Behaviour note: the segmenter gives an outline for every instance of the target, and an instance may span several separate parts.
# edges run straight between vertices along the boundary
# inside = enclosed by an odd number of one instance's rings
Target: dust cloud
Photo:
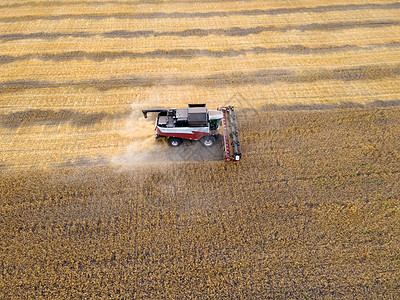
[[[124,129],[119,131],[122,136],[130,138],[132,141],[126,148],[124,153],[114,156],[111,160],[112,165],[124,168],[146,163],[163,163],[183,161],[208,161],[223,160],[223,155],[222,140],[217,135],[217,141],[215,145],[211,147],[204,147],[199,142],[195,141],[184,140],[180,147],[175,148],[169,147],[167,141],[162,139],[156,140],[154,130],[156,113],[150,114],[146,120],[140,110],[147,108],[161,108],[156,104],[161,102],[157,96],[153,96],[146,101],[139,101],[131,104],[132,111],[126,119],[126,123]]]
[[[131,103],[131,114],[126,118],[125,127],[118,132],[123,136],[129,138],[133,141],[127,147],[124,153],[114,156],[111,160],[111,164],[121,166],[150,162],[154,161],[154,152],[161,151],[167,148],[166,144],[155,139],[155,117],[150,113],[148,119],[144,118],[141,110],[148,108],[155,108],[159,102],[159,98],[156,95],[143,102],[140,101]]]

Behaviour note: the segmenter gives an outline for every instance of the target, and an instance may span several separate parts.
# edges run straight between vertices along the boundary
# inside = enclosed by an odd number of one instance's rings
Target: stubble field
[[[1,233],[0,298],[105,298],[274,298],[399,297],[400,234],[400,163],[400,105],[399,98],[400,54],[400,3],[388,1],[287,1],[173,0],[169,1],[3,1],[0,5],[0,226]],[[223,163],[219,145],[210,151],[187,142],[177,151],[154,141],[153,119],[141,119],[140,108],[183,107],[190,103],[205,103],[212,109],[230,103],[237,107],[244,160],[236,164]]]

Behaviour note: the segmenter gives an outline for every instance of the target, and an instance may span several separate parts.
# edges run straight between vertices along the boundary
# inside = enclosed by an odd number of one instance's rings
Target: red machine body
[[[156,109],[142,110],[145,118],[147,118],[147,113],[154,112],[158,113],[155,124],[156,138],[167,138],[170,146],[179,147],[183,140],[188,140],[199,141],[206,147],[210,147],[214,145],[216,141],[216,137],[219,133],[220,124],[223,124],[224,157],[225,161],[238,161],[241,157],[241,151],[235,112],[233,106],[223,107],[217,110],[207,110],[206,104],[189,104],[188,108],[172,109]]]

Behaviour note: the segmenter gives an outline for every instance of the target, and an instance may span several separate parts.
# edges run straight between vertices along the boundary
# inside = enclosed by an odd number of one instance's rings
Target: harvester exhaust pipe
[[[220,108],[223,113],[222,123],[223,127],[224,146],[225,156],[225,161],[239,161],[242,155],[240,142],[239,137],[237,121],[235,111],[233,106],[229,106]]]

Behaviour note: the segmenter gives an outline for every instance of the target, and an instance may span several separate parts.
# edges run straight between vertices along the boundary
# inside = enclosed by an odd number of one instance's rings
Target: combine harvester
[[[224,161],[239,161],[242,156],[235,111],[233,106],[222,107],[216,110],[207,110],[206,104],[189,104],[188,108],[174,109],[150,109],[142,110],[144,117],[147,118],[147,114],[151,112],[158,113],[155,125],[156,139],[161,138],[166,138],[171,147],[176,147],[180,146],[183,140],[200,141],[204,147],[210,147],[214,145],[216,141],[216,137],[219,133],[220,124],[222,123],[223,130],[224,156]]]

